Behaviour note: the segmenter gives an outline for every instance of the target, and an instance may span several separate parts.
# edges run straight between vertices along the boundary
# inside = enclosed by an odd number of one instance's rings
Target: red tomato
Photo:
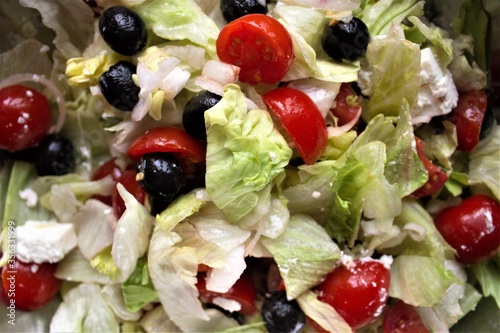
[[[201,271],[198,275],[198,281],[196,285],[200,295],[200,300],[206,303],[211,303],[215,297],[221,297],[236,301],[241,304],[241,309],[239,312],[244,315],[251,315],[255,313],[256,309],[256,292],[255,287],[250,275],[245,271],[232,287],[225,293],[221,293],[207,290],[205,281],[206,273]]]
[[[320,156],[325,149],[327,145],[328,134],[325,120],[317,106],[304,92],[292,88],[283,87],[272,90],[263,96],[264,101],[267,106],[279,120],[295,144],[299,154],[306,164],[313,164]]]
[[[138,202],[144,204],[146,197],[146,193],[139,183],[136,179],[136,172],[133,170],[125,170],[121,176],[116,180],[117,183],[121,183],[125,188],[130,193],[135,197]],[[111,197],[112,199],[112,206],[116,217],[120,218],[125,211],[126,207],[124,202],[120,195],[116,186],[113,189]]]
[[[348,123],[355,118],[361,108],[361,105],[359,101],[358,95],[355,93],[350,84],[346,83],[342,83],[340,90],[336,97],[335,102],[335,107],[330,110],[334,116],[338,118],[338,125],[340,126],[344,125]]]
[[[25,263],[16,259],[12,262],[10,261],[2,268],[1,275],[1,280],[4,291],[9,302],[7,306],[11,304],[15,304],[15,308],[29,311],[38,309],[48,303],[58,292],[62,281],[54,277],[54,273],[56,268],[56,264],[45,263],[39,264]]]
[[[13,85],[0,89],[0,148],[11,151],[17,151],[25,149],[35,145],[48,133],[52,123],[52,118],[50,106],[45,96],[33,88],[21,85]]]
[[[109,175],[111,175],[112,179],[116,181],[123,173],[120,167],[115,163],[115,159],[112,158],[97,168],[97,169],[93,175],[92,180],[99,180],[104,178]],[[111,196],[95,195],[93,198],[101,201],[106,204],[111,206],[112,204]]]
[[[429,331],[422,322],[420,316],[414,307],[399,300],[397,303],[389,307],[385,313],[383,320],[382,328],[384,333],[429,333]]]
[[[279,83],[288,71],[295,57],[293,51],[292,39],[285,27],[275,19],[269,16],[262,14],[249,14],[232,21],[221,30],[216,43],[216,47],[218,56],[221,61],[232,64],[240,68],[239,81],[253,84],[257,84],[262,82],[272,84]]]
[[[436,165],[425,155],[423,141],[419,138],[415,136],[416,144],[416,149],[418,155],[422,161],[427,171],[428,175],[428,180],[423,186],[412,193],[411,196],[415,198],[421,198],[429,196],[433,194],[442,189],[444,185],[448,179],[448,174],[442,170],[442,168]]]
[[[354,330],[362,327],[372,322],[375,318],[381,314],[383,309],[387,302],[390,279],[390,270],[383,265],[380,261],[372,260],[355,260],[352,265],[342,265],[326,276],[325,280],[317,287],[319,294],[318,299],[331,305],[344,319]]]
[[[498,202],[484,195],[475,195],[465,199],[459,205],[446,208],[439,213],[435,218],[435,225],[443,237],[457,252],[457,259],[464,263],[473,263],[488,259],[497,251],[500,245],[500,206]]]
[[[147,131],[141,136],[136,139],[130,146],[127,151],[128,156],[135,161],[139,160],[145,154],[156,152],[168,152],[174,154],[184,168],[190,163],[200,163],[205,161],[206,151],[204,145],[197,140],[188,135],[183,129],[175,127],[159,127]]]
[[[462,151],[469,152],[475,148],[479,141],[481,128],[487,106],[487,97],[485,91],[472,91],[460,95],[457,107],[448,115],[447,119],[451,121],[456,126],[457,134],[458,146],[457,148]]]

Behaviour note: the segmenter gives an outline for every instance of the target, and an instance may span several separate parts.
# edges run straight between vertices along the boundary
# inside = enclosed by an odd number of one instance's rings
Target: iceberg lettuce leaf
[[[272,119],[267,111],[255,109],[248,112],[244,96],[238,86],[232,84],[224,87],[224,94],[220,102],[205,112],[205,119],[207,127],[206,189],[216,206],[223,210],[228,220],[233,223],[237,221],[247,214],[257,205],[261,190],[270,191],[268,185],[278,176],[284,172],[284,168],[291,158],[292,152],[282,135],[275,129]]]
[[[277,264],[287,290],[287,299],[294,299],[307,290],[318,284],[324,277],[328,273],[333,270],[340,256],[340,251],[338,247],[331,239],[322,227],[310,217],[306,215],[291,215],[288,225],[284,233],[275,239],[262,237],[260,241],[269,251],[273,256]]]

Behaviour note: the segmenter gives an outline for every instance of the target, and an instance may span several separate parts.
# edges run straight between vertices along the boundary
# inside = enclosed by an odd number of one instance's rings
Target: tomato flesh
[[[399,300],[397,303],[389,307],[385,313],[382,326],[383,333],[429,333],[429,331],[422,322],[420,316],[414,307]]]
[[[241,309],[239,312],[244,315],[253,315],[256,311],[256,292],[254,284],[250,274],[244,272],[241,276],[227,292],[223,293],[207,290],[205,280],[206,276],[206,272],[198,272],[198,281],[196,286],[200,295],[200,300],[206,303],[211,303],[216,297],[220,297],[236,301],[241,305]]]
[[[487,97],[485,91],[472,91],[460,95],[457,107],[448,115],[447,119],[451,121],[456,126],[458,145],[458,149],[462,151],[469,152],[475,148],[479,142],[482,123],[487,109]]]
[[[232,64],[240,68],[239,81],[253,84],[257,84],[262,82],[272,84],[278,83],[285,76],[293,62],[294,58],[292,39],[285,27],[275,19],[269,16],[262,14],[249,14],[232,21],[221,30],[216,43],[216,47],[218,56],[221,61]]]
[[[316,104],[303,92],[296,89],[286,87],[282,87],[273,90],[267,93],[262,97],[267,106],[278,119],[294,142],[298,152],[306,164],[313,164],[321,155],[327,146],[328,134],[325,120]]]
[[[128,192],[132,194],[136,199],[136,200],[142,204],[144,204],[146,199],[146,193],[139,183],[136,179],[136,174],[135,170],[128,169],[124,171],[122,175],[115,182],[122,184]],[[114,186],[111,197],[112,201],[112,205],[115,216],[119,219],[126,210],[125,202],[121,197],[118,191],[117,186]]]
[[[52,123],[51,109],[46,97],[35,89],[22,85],[13,85],[0,89],[0,149],[4,149],[10,151],[18,151],[26,149],[35,145],[48,133]]]
[[[62,281],[54,277],[54,273],[56,268],[56,264],[44,263],[40,264],[26,263],[22,262],[17,259],[14,259],[6,264],[2,269],[1,274],[1,282],[4,294],[0,298],[1,301],[8,301],[7,307],[14,303],[16,309],[31,311],[40,308],[49,302],[59,291]]]
[[[390,270],[383,265],[380,261],[372,260],[357,260],[350,264],[340,266],[326,276],[325,280],[317,287],[319,294],[318,299],[331,305],[344,319],[354,330],[362,327],[372,322],[375,318],[381,314],[383,309],[387,302],[390,279]]]
[[[463,200],[459,205],[448,207],[443,210],[436,216],[434,221],[437,228],[443,237],[457,252],[457,260],[466,263],[473,263],[482,261],[491,257],[500,248],[500,204],[494,200],[484,195],[475,195]]]
[[[423,141],[419,138],[415,136],[416,143],[416,147],[417,153],[424,165],[428,174],[428,180],[423,186],[412,193],[411,196],[418,199],[426,197],[431,195],[437,192],[443,188],[445,184],[449,177],[447,173],[442,170],[442,168],[434,164],[425,154]]]
[[[338,127],[346,124],[353,120],[357,115],[361,107],[358,96],[354,91],[351,86],[347,83],[342,83],[339,91],[335,99],[335,106],[330,110],[334,116],[338,118]]]

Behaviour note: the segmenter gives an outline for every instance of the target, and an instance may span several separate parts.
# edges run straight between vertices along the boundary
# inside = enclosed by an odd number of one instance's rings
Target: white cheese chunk
[[[21,261],[28,262],[33,262],[39,264],[45,262],[55,263],[63,259],[66,254],[76,247],[77,243],[76,235],[73,224],[65,223],[60,223],[52,221],[27,221],[25,224],[16,228],[16,255]]]
[[[412,119],[412,123],[416,125],[429,122],[432,117],[443,115],[449,113],[457,106],[458,98],[458,92],[456,88],[450,71],[445,68],[444,72],[430,48],[426,48],[421,51],[420,89],[417,103],[414,104],[411,111]]]

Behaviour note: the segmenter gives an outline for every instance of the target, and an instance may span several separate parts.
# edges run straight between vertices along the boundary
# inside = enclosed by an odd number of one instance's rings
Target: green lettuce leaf
[[[96,284],[92,284],[82,283],[63,294],[63,301],[57,309],[50,323],[50,332],[120,332],[118,320],[101,293],[101,287]]]
[[[478,282],[481,288],[483,296],[491,296],[495,301],[498,307],[500,307],[500,289],[498,283],[500,276],[500,269],[493,259],[485,262],[474,264],[472,267],[472,271]]]
[[[0,79],[3,80],[14,74],[27,73],[31,73],[50,77],[53,64],[52,63],[47,53],[42,53],[44,44],[34,39],[26,39],[15,45],[12,49],[0,54]]]
[[[462,283],[450,270],[446,269],[443,263],[434,258],[416,255],[400,255],[395,257],[391,267],[391,282],[389,292],[389,296],[403,300],[406,303],[416,306],[429,307],[438,304],[443,297],[450,286],[454,283]]]
[[[206,49],[209,55],[216,56],[215,43],[219,33],[219,29],[213,20],[207,16],[194,0],[153,0],[145,3],[131,6],[145,22],[147,28],[152,30],[154,34],[166,40],[178,41],[187,40]]]
[[[361,69],[359,76],[358,83],[364,95],[370,97],[362,102],[363,109],[362,116],[364,120],[370,120],[378,114],[383,114],[387,116],[398,116],[401,106],[402,100],[406,99],[410,107],[416,102],[420,88],[420,82],[419,78],[420,70],[420,46],[405,39],[402,30],[399,26],[393,26],[388,35],[384,38],[373,40],[368,46],[364,59],[361,64]]]
[[[142,311],[139,309],[135,311],[131,311],[127,308],[121,286],[118,284],[108,284],[102,287],[102,295],[111,309],[118,318],[124,321],[129,321],[134,322],[140,319],[142,315]]]
[[[121,292],[122,290],[123,298],[127,310],[130,312],[135,312],[143,308],[144,306],[157,299],[157,293],[154,289],[152,282],[149,276],[148,267],[145,260],[139,260],[134,271],[122,285]]]
[[[182,332],[172,321],[167,315],[161,304],[148,311],[144,315],[141,319],[139,323],[144,332]]]
[[[224,211],[229,222],[235,222],[247,214],[257,205],[261,191],[270,191],[268,185],[283,172],[291,157],[292,152],[282,135],[274,127],[273,122],[268,112],[263,110],[252,110],[247,112],[247,108],[244,96],[237,85],[228,85],[220,102],[205,112],[205,119],[207,126],[206,189],[215,204]]]
[[[273,256],[277,264],[286,287],[288,299],[294,299],[307,290],[318,284],[324,277],[328,273],[333,270],[340,256],[340,251],[338,247],[319,224],[307,215],[291,215],[288,225],[284,233],[275,239],[264,237],[261,238],[261,242],[269,251]]]
[[[498,200],[500,200],[500,177],[497,176],[500,174],[500,164],[498,163],[500,140],[500,127],[497,123],[486,138],[482,140],[470,154],[469,167],[469,183],[476,193],[483,192],[494,197]]]
[[[67,254],[62,261],[58,263],[54,276],[60,279],[75,282],[106,284],[111,284],[116,282],[107,274],[101,273],[92,266],[87,258],[84,257],[80,250],[77,248]]]
[[[391,27],[392,22],[401,23],[406,18],[413,15],[416,16],[420,16],[424,14],[424,1],[409,0],[363,0],[361,3],[360,9],[354,12],[355,16],[361,19],[368,27],[371,35],[380,35],[387,34]]]

